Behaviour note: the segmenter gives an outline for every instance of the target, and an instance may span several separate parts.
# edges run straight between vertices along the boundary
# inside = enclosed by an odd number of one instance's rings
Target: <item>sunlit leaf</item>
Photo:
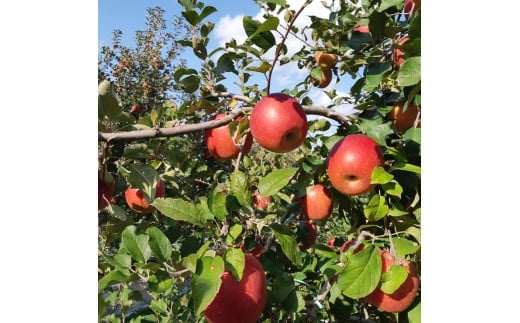
[[[128,251],[132,258],[140,262],[146,262],[151,255],[151,250],[149,244],[148,245],[149,236],[145,234],[136,234],[136,228],[133,224],[124,229],[121,235],[121,247]]]
[[[382,262],[380,253],[372,244],[350,257],[343,271],[338,277],[337,283],[343,294],[348,297],[358,299],[369,295],[377,286],[380,280],[382,271]]]
[[[393,294],[404,282],[408,276],[407,270],[402,266],[396,265],[392,265],[386,272],[382,274],[382,278],[381,289],[384,293],[389,294]]]
[[[192,224],[199,226],[203,226],[206,221],[202,215],[198,213],[195,204],[186,201],[179,198],[167,198],[163,199],[157,199],[150,205],[152,205],[159,210],[159,212],[166,216],[175,220],[185,221]]]
[[[368,222],[376,222],[384,217],[388,214],[389,208],[386,202],[385,198],[379,195],[374,195],[370,200],[366,206],[364,210],[364,214]]]
[[[232,249],[228,249],[224,255],[224,262],[226,270],[230,271],[236,281],[240,281],[242,278],[245,265],[245,256],[242,250],[238,248],[234,248]]]
[[[260,179],[258,185],[258,189],[261,196],[268,196],[272,195],[276,193],[287,185],[291,179],[296,173],[298,169],[296,168],[287,168],[283,169],[278,169],[273,171],[266,176]]]
[[[399,73],[397,79],[400,86],[409,86],[417,84],[421,79],[421,56],[417,57],[411,57],[406,60],[404,64],[400,68]]]
[[[195,315],[200,315],[214,299],[220,287],[221,283],[220,277],[224,270],[224,261],[220,256],[212,257],[205,256],[197,261],[197,266],[196,273],[193,274],[192,289],[193,303]]]

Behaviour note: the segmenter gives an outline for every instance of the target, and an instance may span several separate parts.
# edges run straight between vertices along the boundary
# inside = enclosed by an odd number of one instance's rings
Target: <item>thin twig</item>
[[[267,85],[267,94],[270,94],[270,89],[272,74],[277,61],[280,55],[281,51],[282,48],[284,44],[293,25],[297,18],[305,8],[307,6],[313,1],[311,0],[307,0],[295,14],[291,19],[287,27],[285,34],[282,39],[281,43],[277,46],[273,63],[269,71]]]

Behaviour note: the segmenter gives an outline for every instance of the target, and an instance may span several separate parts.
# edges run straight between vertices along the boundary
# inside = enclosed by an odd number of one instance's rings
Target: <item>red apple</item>
[[[239,244],[239,246],[243,252],[248,252],[250,253],[258,259],[260,258],[264,251],[264,246],[259,242],[255,242],[255,245],[253,249],[249,251],[247,250],[246,249],[244,241]]]
[[[323,70],[329,70],[333,68],[336,64],[338,59],[336,54],[326,53],[319,51],[315,53],[315,58],[316,62],[322,69]]]
[[[125,199],[127,204],[130,208],[137,213],[142,215],[149,214],[153,212],[155,208],[150,205],[142,193],[140,189],[134,188],[128,188],[125,192]],[[165,194],[165,187],[163,182],[159,181],[156,187],[155,198],[164,198]]]
[[[406,19],[409,19],[409,16],[414,14],[420,8],[421,4],[421,0],[406,0],[403,8],[403,12],[405,16]]]
[[[402,56],[405,54],[404,51],[398,48],[395,48],[392,55],[392,59],[395,65],[400,66],[407,60]],[[409,38],[408,36],[404,36],[404,37],[397,41],[397,45],[401,46],[409,40]]]
[[[332,211],[333,205],[333,200],[332,195],[330,191],[325,185],[321,184],[316,184],[308,190],[306,195],[301,200],[303,214],[311,220],[326,220],[330,215]]]
[[[101,210],[108,206],[110,201],[113,197],[115,186],[115,181],[112,175],[108,172],[104,172],[104,176],[101,171],[98,174],[98,210]]]
[[[238,132],[232,139],[228,123],[227,124],[216,128],[208,129],[204,131],[206,145],[210,154],[217,159],[226,160],[237,158],[240,152],[240,145],[241,139]],[[251,149],[253,141],[252,135],[248,133],[244,143],[243,152],[244,154],[248,154]],[[226,113],[219,113],[213,116],[212,116],[210,120],[218,120],[226,117]],[[242,116],[236,119],[241,120]]]
[[[145,81],[144,80],[141,84],[141,86],[144,90],[145,89],[149,87],[149,84]]]
[[[270,151],[278,153],[284,153],[289,152],[299,147],[305,139],[308,131],[307,118],[302,106],[291,96],[281,93],[274,93],[262,98],[256,105],[252,111],[250,118],[250,127],[252,135],[259,144]]]
[[[256,190],[253,194],[253,205],[256,209],[261,210],[263,210],[267,208],[268,204],[272,202],[272,197],[270,196],[263,196],[265,197],[260,196],[258,191]]]
[[[404,311],[414,302],[419,285],[419,279],[418,272],[414,264],[408,260],[402,259],[400,264],[408,271],[408,276],[402,285],[392,294],[386,294],[381,290],[379,286],[370,294],[363,299],[370,304],[379,308],[380,310],[392,313],[396,313]],[[396,264],[396,260],[389,251],[383,251],[379,250],[382,258],[382,273],[387,272],[392,265]]]
[[[350,246],[354,243],[354,240],[349,240],[344,242],[340,249],[340,252],[346,252]],[[355,248],[354,253],[356,253],[364,249],[365,247],[365,245],[361,243]]]
[[[226,270],[221,277],[222,283],[216,296],[203,313],[209,323],[255,323],[259,319],[267,301],[267,280],[262,266],[258,259],[251,254],[245,252],[245,266],[242,279],[238,282],[235,280],[230,272]]]
[[[392,121],[394,126],[399,133],[401,133],[410,128],[414,125],[416,120],[419,113],[419,110],[416,104],[409,104],[406,110],[407,111],[403,111],[404,102],[397,102],[392,110],[387,114],[387,118]],[[420,127],[420,123],[418,123],[417,127]]]
[[[363,33],[370,33],[369,26],[358,26],[354,27],[353,31]]]
[[[329,155],[327,170],[330,181],[333,187],[341,193],[345,195],[360,195],[370,192],[374,189],[375,185],[370,183],[371,179],[371,174],[375,167],[384,165],[384,160],[382,151],[378,144],[371,138],[363,134],[352,134],[345,137],[336,143]]]

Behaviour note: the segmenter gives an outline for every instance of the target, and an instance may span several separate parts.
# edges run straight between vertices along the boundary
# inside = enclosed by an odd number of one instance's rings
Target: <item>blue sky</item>
[[[133,38],[136,30],[145,29],[145,18],[146,8],[158,6],[165,10],[164,16],[169,23],[174,15],[180,15],[181,7],[176,0],[131,1],[119,0],[99,0],[98,5],[98,45],[110,45],[113,29],[120,29],[123,33],[122,42],[129,46],[133,46],[134,42]],[[206,19],[216,24],[210,36],[209,51],[223,44],[233,37],[239,41],[245,37],[242,25],[242,16],[247,15],[260,18],[260,10],[253,0],[238,1],[206,0],[204,4],[213,6],[218,10]],[[305,78],[308,72],[297,68],[296,64],[288,64],[275,67],[271,87],[271,92],[276,92],[284,88],[292,88],[294,83]],[[349,91],[352,81],[349,76],[344,76],[341,83],[335,84],[334,80],[326,89],[313,88],[309,94],[315,105],[327,106],[331,100],[323,92],[334,86],[340,92],[344,94]],[[315,1],[304,10],[296,23],[307,24],[311,21],[305,14],[328,16],[328,10],[323,8],[320,1]],[[187,65],[199,69],[199,60],[187,49],[181,56],[189,61]],[[299,49],[303,44],[295,38],[289,37],[286,42],[290,52]],[[296,10],[300,7],[304,0],[287,0]],[[261,86],[267,85],[264,77],[259,76],[253,80]],[[239,90],[230,81],[225,83],[229,91],[238,92]],[[345,112],[352,112],[351,106],[344,106],[334,108]],[[311,120],[315,116],[310,116]]]

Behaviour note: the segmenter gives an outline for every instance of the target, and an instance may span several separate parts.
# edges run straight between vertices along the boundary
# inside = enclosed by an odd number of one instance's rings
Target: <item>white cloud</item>
[[[228,42],[234,38],[239,44],[244,42],[248,38],[242,26],[242,22],[244,15],[238,15],[234,17],[230,17],[229,15],[226,15],[217,22],[215,26],[214,33],[215,37],[218,42],[220,47],[224,47],[226,42]]]

